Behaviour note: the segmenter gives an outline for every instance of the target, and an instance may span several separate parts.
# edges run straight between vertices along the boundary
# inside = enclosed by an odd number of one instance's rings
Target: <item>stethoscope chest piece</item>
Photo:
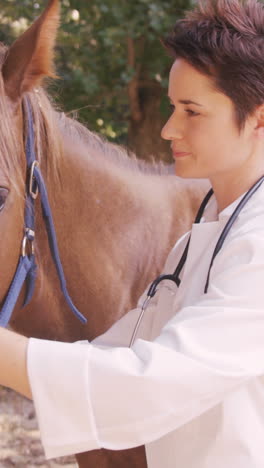
[[[138,331],[146,310],[151,300],[157,292],[158,287],[162,281],[166,280],[171,281],[179,288],[181,281],[179,276],[182,271],[186,261],[189,249],[191,236],[190,234],[187,244],[175,270],[172,274],[164,274],[157,277],[151,284],[148,290],[146,298],[141,308],[140,314],[133,332],[129,347],[132,347],[135,341]],[[242,198],[227,222],[218,240],[212,256],[205,284],[204,293],[206,294],[208,290],[211,270],[216,256],[221,249],[225,240],[237,218],[239,214],[252,196],[258,189],[264,181],[264,176],[262,176],[247,192]],[[200,223],[204,213],[204,211],[213,193],[213,189],[210,189],[201,204],[194,222],[195,224]]]

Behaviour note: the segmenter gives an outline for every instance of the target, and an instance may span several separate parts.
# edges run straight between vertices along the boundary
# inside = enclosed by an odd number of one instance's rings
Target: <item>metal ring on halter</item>
[[[30,172],[29,187],[29,193],[34,200],[37,198],[39,192],[37,184],[35,187],[35,191],[34,188],[34,179],[35,181],[34,173],[35,167],[39,166],[39,162],[38,161],[34,161],[31,166]]]
[[[33,256],[35,251],[34,248],[34,242],[35,232],[32,230],[28,228],[26,228],[26,233],[23,239],[22,243],[22,247],[21,254],[23,258],[27,255],[27,247],[30,246],[29,249],[30,249],[29,251],[30,257],[32,254]],[[32,238],[31,240],[28,236],[29,234]]]

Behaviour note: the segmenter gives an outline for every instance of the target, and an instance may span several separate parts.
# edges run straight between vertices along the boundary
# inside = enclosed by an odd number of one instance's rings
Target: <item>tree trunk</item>
[[[148,73],[144,71],[144,56],[147,52],[147,44],[146,37],[142,36],[136,40],[130,37],[127,38],[128,64],[128,69],[134,71],[133,77],[128,85],[128,94],[130,106],[130,120],[128,132],[128,146],[139,157],[146,160],[162,160],[168,162],[170,161],[168,143],[162,140],[160,134],[162,128],[165,122],[160,110],[161,106],[161,100],[164,92],[158,80],[148,78]]]
[[[131,116],[128,134],[128,147],[132,150],[140,157],[146,160],[150,160],[153,158],[156,160],[162,160],[168,162],[172,162],[169,143],[161,139],[160,132],[166,120],[162,115],[160,111],[162,95],[164,94],[164,90],[157,81],[146,80],[146,84],[141,85],[139,81],[138,92],[138,101],[141,114],[140,118],[138,118],[138,111],[136,115],[131,111]]]

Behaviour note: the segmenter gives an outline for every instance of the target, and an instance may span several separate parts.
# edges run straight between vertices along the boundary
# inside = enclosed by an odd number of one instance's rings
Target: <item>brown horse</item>
[[[28,336],[67,341],[83,339],[92,339],[106,330],[120,317],[136,304],[137,299],[151,279],[160,272],[169,250],[179,236],[189,229],[202,196],[207,188],[207,183],[181,180],[174,176],[166,175],[161,165],[148,165],[128,157],[125,150],[105,141],[62,113],[56,112],[41,87],[42,79],[46,76],[53,76],[53,51],[59,17],[58,0],[50,0],[45,11],[31,27],[9,49],[0,45],[0,237],[1,241],[0,258],[1,272],[0,301],[6,296],[18,262],[23,237],[26,169],[25,160],[25,126],[22,106],[25,96],[30,101],[33,112],[37,156],[48,190],[63,265],[69,291],[76,306],[88,319],[88,324],[82,325],[70,311],[60,290],[59,283],[49,249],[39,200],[37,200],[36,243],[36,253],[38,266],[38,278],[33,298],[28,306],[22,307],[25,291],[21,291],[10,325],[16,330]],[[143,447],[122,452],[96,451],[77,456],[79,466],[100,468],[135,467],[142,468],[146,465]]]

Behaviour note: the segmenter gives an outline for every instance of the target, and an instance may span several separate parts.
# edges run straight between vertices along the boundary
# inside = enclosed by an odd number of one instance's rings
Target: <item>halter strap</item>
[[[86,323],[87,319],[81,314],[73,303],[69,295],[59,253],[55,229],[45,184],[36,160],[34,130],[34,124],[31,106],[29,100],[25,99],[23,105],[24,116],[27,123],[27,134],[25,146],[27,169],[27,186],[25,206],[25,225],[24,229],[25,233],[22,245],[22,250],[17,269],[0,313],[0,326],[5,327],[8,325],[14,308],[23,285],[26,281],[26,293],[24,302],[24,306],[30,302],[34,291],[37,269],[34,252],[35,224],[35,202],[39,191],[41,198],[41,203],[43,215],[47,232],[50,249],[60,282],[62,292],[70,308],[75,315],[82,323]]]

